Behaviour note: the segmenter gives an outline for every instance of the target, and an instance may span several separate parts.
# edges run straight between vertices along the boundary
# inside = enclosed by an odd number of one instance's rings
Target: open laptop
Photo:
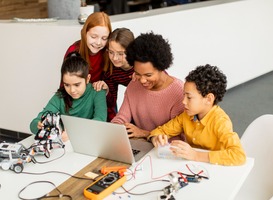
[[[116,124],[108,122],[104,122],[93,120],[70,116],[62,115],[61,118],[67,133],[72,146],[75,152],[79,153],[103,158],[131,164],[138,161],[150,151],[153,147],[152,143],[150,143],[144,140],[134,139],[130,139],[129,140],[125,125]]]

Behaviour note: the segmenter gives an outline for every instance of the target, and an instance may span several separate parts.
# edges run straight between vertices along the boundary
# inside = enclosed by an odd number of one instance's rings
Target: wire
[[[131,191],[137,187],[140,186],[153,183],[156,182],[161,182],[159,181],[166,182],[171,182],[168,180],[153,180],[155,181],[150,181],[141,183],[136,185],[129,189],[127,189],[123,186],[121,186],[125,192],[114,192],[117,194],[122,194],[126,193],[134,195],[143,195],[156,191],[163,191],[161,190],[156,190],[143,193],[133,193],[129,192]]]
[[[62,154],[63,155],[61,155],[58,157],[51,160],[42,162],[43,161],[36,161],[38,160],[34,158],[34,156],[31,157],[31,159],[33,163],[44,164],[49,163],[53,161],[57,160],[64,156],[66,152],[65,148],[60,148],[64,150]],[[28,149],[34,148],[39,146],[42,144],[34,144],[36,145],[31,145]],[[53,144],[60,144],[57,142],[53,142]],[[46,150],[48,151],[47,148]]]
[[[168,173],[158,177],[154,177],[153,174],[153,172],[152,159],[150,155],[146,155],[141,161],[141,162],[138,163],[135,168],[132,175],[135,179],[135,176],[137,169],[139,166],[140,165],[144,162],[146,158],[149,158],[150,163],[151,179],[155,180],[159,179],[163,179],[161,178],[168,176],[170,174],[174,173],[178,173],[178,171],[172,171]]]
[[[159,190],[154,190],[142,193],[133,193],[127,190],[122,186],[121,186],[124,190],[126,193],[133,195],[144,195],[156,192],[161,192],[162,190],[163,189]]]
[[[61,192],[56,186],[53,182],[49,181],[36,181],[31,183],[30,183],[24,187],[24,188],[20,190],[18,194],[18,198],[20,198],[22,200],[37,200],[49,198],[67,198],[71,200],[72,200],[72,197],[70,195],[62,194]],[[21,197],[21,194],[25,189],[34,184],[38,184],[39,183],[48,183],[54,186],[54,187],[57,191],[60,194],[56,195],[52,195],[46,194],[42,196],[34,198],[27,198]]]
[[[72,200],[72,197],[70,195],[66,195],[62,194],[60,190],[56,187],[54,183],[50,181],[36,181],[34,182],[33,182],[24,187],[21,191],[19,191],[18,197],[23,200],[37,200],[49,198],[67,198]],[[49,195],[47,194],[37,198],[31,199],[23,198],[21,197],[21,193],[28,187],[31,185],[35,184],[38,183],[49,183],[54,186],[56,190],[57,190],[59,194],[57,195]],[[64,174],[77,179],[85,180],[89,180],[96,181],[96,179],[94,179],[82,177],[75,176],[65,172],[55,171],[50,171],[46,172],[35,173],[31,172],[22,172],[22,174],[35,175],[42,175],[50,173],[57,173]]]
[[[96,179],[81,177],[75,176],[65,172],[57,171],[48,171],[46,172],[39,172],[41,173],[37,172],[39,173],[29,172],[21,172],[21,174],[37,175],[42,175],[52,173],[57,173],[64,174],[77,179],[88,180],[94,180],[92,181],[96,180]]]
[[[208,175],[206,176],[200,174],[204,173],[206,172],[202,169],[200,169],[200,171],[196,173],[192,171],[192,169],[188,166],[190,165],[186,164],[187,169],[194,175],[195,175],[202,178],[209,179],[208,173],[206,173]],[[182,174],[190,176],[189,174],[183,173]],[[207,172],[207,170],[205,171]]]

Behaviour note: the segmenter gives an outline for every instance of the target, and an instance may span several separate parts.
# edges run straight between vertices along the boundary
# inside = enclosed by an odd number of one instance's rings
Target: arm
[[[107,96],[109,92],[109,88],[107,84],[103,81],[98,81],[96,82],[95,82],[92,84],[94,89],[96,90],[94,91],[101,91],[102,89],[106,90],[106,94]]]
[[[41,118],[44,113],[48,111],[55,113],[60,112],[60,99],[56,96],[58,95],[54,95],[49,101],[45,108],[39,113],[37,117],[32,120],[30,124],[30,129],[33,134],[35,134],[39,131],[38,130],[42,128]]]
[[[77,41],[73,44],[70,46],[69,47],[66,52],[64,56],[64,60],[67,56],[67,55],[71,53],[72,52],[79,52],[80,41],[81,40]]]
[[[152,139],[152,137],[161,135],[165,135],[169,138],[181,134],[182,131],[183,133],[183,114],[185,113],[182,113],[161,126],[159,126],[155,129],[151,131],[149,137],[148,135],[148,139]]]
[[[209,163],[209,152],[205,151],[200,151],[196,150],[193,148],[187,143],[183,141],[179,140],[175,140],[171,142],[171,147],[170,149],[175,156],[180,157],[185,159],[190,160],[201,162],[205,162]]]
[[[183,112],[184,110],[184,106],[182,102],[182,101],[184,97],[183,90],[184,92],[184,84],[181,80],[177,79],[175,81],[174,87],[176,88],[173,90],[177,91],[173,94],[172,100],[173,98],[173,105],[170,111],[171,118],[173,118],[177,116]]]
[[[106,121],[107,117],[107,112],[106,97],[105,90],[102,90],[98,92],[97,91],[94,99],[94,114],[93,119],[95,120],[102,121]]]
[[[209,152],[209,155],[210,163],[224,165],[241,165],[245,163],[246,157],[245,153],[242,147],[240,140],[237,133],[233,132],[232,127],[231,120],[221,119],[219,120],[218,120],[214,127],[214,130],[216,134],[217,139],[220,145],[219,150],[214,150]]]
[[[106,93],[107,105],[109,107],[115,107],[116,105],[116,100],[113,96],[109,91],[110,90],[107,84],[105,83],[107,82],[102,81],[98,81],[96,82],[95,82],[92,84],[95,91],[100,91],[104,89],[105,91],[106,89]]]
[[[129,133],[129,137],[138,137],[145,138],[149,136],[149,131],[142,129],[138,128],[138,127],[131,123],[126,123],[124,124],[126,128],[128,133]]]
[[[189,144],[182,141],[176,140],[172,141],[171,146],[175,146],[171,149],[176,156],[186,159],[191,160],[203,162],[207,162],[213,164],[226,165],[230,166],[235,165],[242,165],[245,161],[246,157],[241,145],[240,140],[237,134],[232,131],[232,125],[230,119],[224,116],[216,115],[214,119],[207,120],[206,126],[201,130],[194,130],[194,137],[189,137],[189,133],[185,133],[189,138]],[[191,147],[190,144],[203,148],[210,151],[205,151],[197,150]],[[195,137],[194,144],[192,141]]]
[[[238,165],[242,165],[245,161],[246,157],[241,145],[240,140],[237,134],[233,132],[232,124],[228,116],[221,110],[216,108],[205,118],[200,122],[193,123],[189,120],[185,120],[185,133],[188,143],[188,144],[181,142],[174,141],[170,144],[177,147],[180,149],[178,153],[176,150],[177,155],[184,158],[197,161],[208,162],[212,164],[227,165],[227,166]],[[190,145],[194,147],[205,149],[206,151],[199,150],[193,149]],[[199,128],[195,128],[197,124]]]
[[[123,124],[127,122],[127,123],[131,122],[132,118],[131,112],[130,105],[127,93],[127,91],[126,89],[123,102],[117,114],[111,121],[112,123]]]

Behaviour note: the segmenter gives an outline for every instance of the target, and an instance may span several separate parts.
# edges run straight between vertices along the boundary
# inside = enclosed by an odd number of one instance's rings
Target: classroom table
[[[122,186],[131,193],[125,193],[123,188],[119,188],[114,192],[105,198],[106,200],[125,199],[153,199],[157,200],[162,193],[163,188],[167,187],[170,183],[162,180],[170,180],[168,174],[172,172],[175,174],[178,171],[188,173],[186,165],[198,167],[205,170],[209,175],[209,179],[203,179],[198,183],[190,183],[173,194],[176,199],[182,199],[193,200],[197,199],[224,200],[233,199],[236,195],[254,165],[254,158],[248,158],[245,164],[241,166],[226,166],[214,165],[207,163],[195,162],[182,159],[165,159],[157,157],[157,149],[155,148],[148,153],[142,160],[130,166],[126,164],[109,160],[76,153],[68,142],[64,149],[53,149],[50,158],[40,157],[36,160],[48,162],[43,164],[26,163],[23,172],[31,172],[38,173],[52,171],[43,175],[17,174],[12,171],[5,171],[0,168],[0,199],[19,199],[18,194],[20,190],[29,184],[35,181],[49,181],[54,183],[63,194],[69,195],[76,200],[87,199],[83,194],[84,188],[93,182],[90,180],[83,180],[71,177],[68,174],[86,178],[85,173],[90,172],[98,173],[103,166],[126,166],[130,169],[126,172],[128,181]],[[23,192],[26,198],[37,197],[41,196],[47,193],[51,195],[57,194],[57,190],[52,185],[43,183],[44,184],[33,184]],[[24,141],[24,144],[28,145],[33,141],[33,137]],[[64,172],[69,174],[57,173]],[[141,195],[143,193],[147,194]]]

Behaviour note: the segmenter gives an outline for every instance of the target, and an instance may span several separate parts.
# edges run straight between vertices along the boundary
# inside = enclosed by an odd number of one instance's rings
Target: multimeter
[[[111,172],[106,174],[99,179],[88,186],[84,189],[84,196],[92,200],[100,200],[104,198],[110,194],[126,182],[126,176],[119,176],[121,175],[117,172]]]

